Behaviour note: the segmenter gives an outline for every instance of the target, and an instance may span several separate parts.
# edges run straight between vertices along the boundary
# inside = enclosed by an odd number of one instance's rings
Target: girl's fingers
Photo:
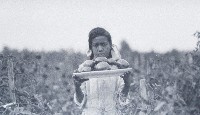
[[[123,78],[125,76],[123,75],[119,76]]]
[[[131,72],[129,70],[127,73],[126,71],[123,75],[119,76],[123,78],[128,76]]]
[[[81,83],[82,82],[89,80],[90,79],[80,79]]]
[[[74,80],[77,82],[84,83],[82,82],[86,81],[90,79],[82,79],[76,76],[75,75]]]

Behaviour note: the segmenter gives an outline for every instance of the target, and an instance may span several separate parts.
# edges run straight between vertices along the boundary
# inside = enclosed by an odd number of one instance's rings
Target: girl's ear
[[[88,59],[89,59],[93,58],[92,54],[93,56],[92,51],[93,50],[89,50],[86,52],[87,58]]]
[[[113,44],[111,50],[112,59],[113,58],[116,60],[121,59],[121,56],[119,51],[116,45]]]

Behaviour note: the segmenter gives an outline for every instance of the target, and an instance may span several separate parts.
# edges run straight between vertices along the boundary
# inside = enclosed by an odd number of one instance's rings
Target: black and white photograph
[[[0,0],[0,115],[200,115],[200,0]]]

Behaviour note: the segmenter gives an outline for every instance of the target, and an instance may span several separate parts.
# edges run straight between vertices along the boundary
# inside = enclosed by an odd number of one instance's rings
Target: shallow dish
[[[73,76],[75,76],[79,77],[83,79],[91,78],[106,77],[110,77],[123,75],[125,72],[132,71],[132,68],[127,68],[125,69],[108,70],[96,71],[87,72],[75,73],[73,73]]]

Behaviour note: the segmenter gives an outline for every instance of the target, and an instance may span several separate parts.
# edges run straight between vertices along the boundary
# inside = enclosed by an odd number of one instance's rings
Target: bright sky
[[[0,49],[6,45],[12,48],[17,48],[19,49],[28,48],[32,50],[46,50],[46,51],[72,48],[76,51],[86,51],[88,47],[88,34],[91,29],[98,26],[103,27],[110,32],[114,43],[119,46],[120,42],[125,39],[133,50],[144,51],[148,51],[155,50],[161,52],[169,51],[174,48],[181,50],[193,50],[198,39],[192,36],[197,30],[200,31],[200,0],[126,0],[0,0]]]

